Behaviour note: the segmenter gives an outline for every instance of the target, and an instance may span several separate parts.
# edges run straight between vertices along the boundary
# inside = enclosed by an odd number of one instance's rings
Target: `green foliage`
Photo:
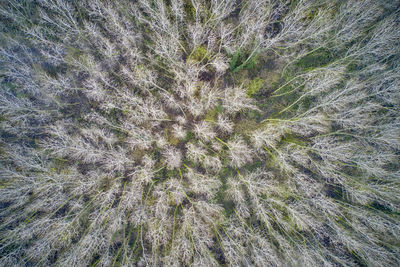
[[[264,83],[264,81],[260,78],[256,78],[252,80],[246,85],[246,87],[247,95],[251,97],[252,96],[256,93],[263,87]]]
[[[230,65],[230,70],[233,71],[234,71],[237,65],[241,65],[239,64],[238,63],[238,62],[240,54],[240,50],[238,50],[233,54],[232,59]]]
[[[258,53],[249,54],[248,52],[244,52],[239,49],[231,56],[231,60],[230,67],[229,66],[230,71],[234,73],[238,72],[243,69],[253,69],[258,63]]]

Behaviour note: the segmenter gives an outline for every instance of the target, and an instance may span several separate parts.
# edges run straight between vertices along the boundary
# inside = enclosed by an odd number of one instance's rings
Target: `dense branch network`
[[[7,266],[357,266],[395,266],[400,264],[399,185],[400,118],[399,113],[400,87],[400,42],[399,1],[255,0],[238,1],[222,0],[151,0],[128,1],[7,0],[0,4],[1,23],[0,68],[0,265]]]

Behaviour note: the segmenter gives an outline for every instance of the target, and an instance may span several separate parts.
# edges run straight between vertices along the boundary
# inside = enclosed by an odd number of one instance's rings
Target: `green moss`
[[[171,135],[170,135],[168,139],[168,141],[171,145],[175,146],[179,144],[178,143],[181,141],[179,139]]]
[[[297,67],[308,70],[326,65],[331,62],[334,58],[332,53],[327,49],[323,48],[319,48],[307,54],[299,59],[295,64]]]
[[[190,21],[194,21],[196,11],[195,10],[195,9],[192,4],[190,0],[186,0],[185,2],[184,0],[184,5],[183,5],[186,15],[187,19]]]
[[[64,172],[68,172],[68,169],[71,164],[72,163],[68,160],[63,158],[54,158],[53,160],[53,164],[51,168],[50,169],[51,172],[55,172],[57,173]]]
[[[216,107],[213,109],[208,110],[208,111],[205,116],[204,120],[209,121],[211,121],[216,122],[217,120],[218,112],[219,114],[217,107]]]
[[[77,59],[79,62],[84,63],[88,60],[87,59],[84,55],[82,50],[69,46],[67,46],[66,49],[66,60],[68,63],[70,60],[73,65],[73,59]]]
[[[268,74],[264,79],[264,84],[268,86],[270,87],[268,88],[277,88],[280,82],[281,78],[281,73],[279,71],[275,71],[273,72],[268,72]]]
[[[179,171],[177,169],[173,169],[171,170],[166,170],[166,174],[165,172],[167,178],[176,178],[180,177]]]
[[[130,154],[135,161],[139,161],[146,155],[147,151],[145,150],[138,149],[134,149],[132,150],[131,150]]]
[[[111,108],[108,114],[110,119],[112,119],[110,120],[116,123],[118,123],[121,118],[123,117],[123,113],[122,113],[121,109],[117,108]]]
[[[356,62],[352,62],[347,66],[347,70],[349,73],[353,73],[361,69],[363,67],[361,66],[357,63]]]
[[[249,172],[251,172],[255,171],[260,168],[263,164],[264,163],[260,160],[258,160],[254,162],[245,166],[244,167],[245,170]]]
[[[6,120],[8,119],[4,116],[0,114],[0,122],[8,121]]]
[[[167,128],[164,132],[164,136],[168,142],[169,143],[174,146],[177,146],[179,144],[180,140],[181,139],[176,138],[173,134],[172,132],[172,128]]]
[[[318,14],[318,10],[316,9],[311,9],[307,11],[304,17],[307,20],[312,21],[316,16]]]
[[[256,78],[252,80],[251,80],[245,87],[247,94],[247,95],[251,97],[252,96],[260,90],[264,84],[264,81],[260,78]]]
[[[262,120],[263,119],[262,114],[260,111],[254,110],[249,110],[248,112],[247,110],[246,116],[251,120],[253,120],[258,122]]]
[[[257,122],[257,121],[249,119],[243,119],[241,120],[235,124],[235,129],[234,129],[236,133],[245,134],[252,131],[256,130],[260,126]]]
[[[192,53],[190,55],[189,60],[195,61],[198,62],[205,60],[209,60],[209,53],[204,45],[200,46],[199,46],[193,49]]]
[[[0,189],[2,189],[6,187],[10,182],[10,180],[0,180]]]

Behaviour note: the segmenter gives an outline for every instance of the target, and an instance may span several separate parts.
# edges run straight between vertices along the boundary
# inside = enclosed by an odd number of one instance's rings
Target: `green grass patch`
[[[191,140],[195,139],[195,134],[191,131],[187,131],[187,133],[184,141],[187,142]]]
[[[240,48],[231,56],[232,58],[230,65],[230,68],[229,68],[231,72],[235,73],[243,69],[253,69],[258,63],[258,54],[253,52],[252,56],[249,52],[242,52]]]
[[[324,66],[333,61],[334,60],[334,56],[333,55],[328,49],[324,48],[319,48],[301,57],[295,64],[295,66],[306,70],[310,70],[315,68]]]
[[[226,198],[227,182],[227,177],[231,177],[235,176],[235,172],[232,168],[226,167],[220,171],[219,176],[222,185],[217,193],[215,198],[217,202],[218,203],[222,205],[224,209],[224,213],[226,217],[230,217],[234,212],[234,205],[233,201]]]
[[[255,171],[261,167],[262,167],[263,163],[261,160],[258,160],[250,164],[248,164],[243,167],[247,172],[251,172]]]
[[[235,124],[235,130],[234,128],[235,133],[244,134],[248,133],[259,128],[260,124],[258,124],[256,120],[244,119],[241,120]]]
[[[289,134],[285,135],[282,139],[282,141],[288,143],[292,143],[302,146],[306,146],[307,144],[303,139],[295,135],[291,134]]]

